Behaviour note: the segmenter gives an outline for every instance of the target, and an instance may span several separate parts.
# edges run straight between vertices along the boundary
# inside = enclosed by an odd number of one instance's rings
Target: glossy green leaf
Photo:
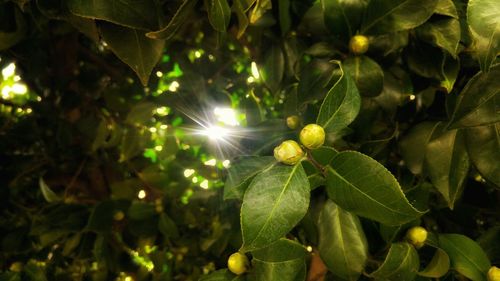
[[[252,179],[259,173],[269,168],[273,165],[277,164],[276,160],[271,156],[247,156],[237,160],[237,162],[231,163],[231,167],[228,169],[228,173],[224,188],[224,199],[242,199],[245,192]]]
[[[5,50],[13,46],[19,42],[25,37],[27,30],[26,23],[21,12],[17,8],[13,8],[14,17],[15,19],[15,24],[16,28],[13,32],[1,31],[0,29],[0,51]]]
[[[155,208],[153,204],[150,204],[142,202],[133,202],[128,211],[128,217],[129,217],[134,220],[145,220],[155,215]]]
[[[414,127],[409,130],[408,134],[401,139],[399,143],[399,147],[404,161],[406,165],[411,172],[415,174],[420,174],[423,170],[423,166],[425,158],[425,154],[427,146],[434,132],[440,123],[436,122],[424,122],[418,124]]]
[[[239,276],[232,273],[227,269],[221,269],[207,275],[203,275],[199,280],[200,281],[241,281],[245,280],[245,276]]]
[[[448,131],[441,129],[435,131],[435,135],[428,144],[425,156],[426,166],[428,172],[432,183],[443,196],[447,203],[450,209],[453,209],[455,203],[460,197],[464,187],[466,176],[467,176],[470,164],[465,145],[465,132],[461,130],[456,130]]]
[[[209,22],[216,31],[221,32],[225,32],[229,24],[230,19],[231,15],[231,10],[227,0],[206,0],[205,3],[207,9]]]
[[[448,16],[457,19],[459,18],[458,12],[453,0],[439,0],[436,6],[435,12],[436,14]]]
[[[94,207],[89,218],[86,228],[86,230],[92,231],[100,233],[106,232],[110,232],[112,227],[113,218],[114,212],[114,205],[113,201],[102,201]]]
[[[324,205],[319,216],[318,224],[319,242],[318,248],[321,258],[330,271],[335,275],[345,280],[357,280],[363,271],[368,255],[368,246],[366,238],[360,222],[357,216],[342,209],[330,200],[327,200]]]
[[[103,22],[100,25],[101,34],[103,39],[116,56],[134,70],[140,79],[143,85],[147,85],[151,72],[161,57],[165,41],[151,39],[146,37],[144,32],[136,29],[133,29]]]
[[[39,187],[45,200],[50,203],[54,202],[61,201],[61,199],[45,182],[41,176],[39,179]]]
[[[322,104],[318,115],[316,123],[320,125],[329,133],[337,133],[348,126],[356,117],[359,113],[361,101],[358,90],[353,80],[348,73],[342,72],[342,75],[329,91]]]
[[[379,34],[390,33],[414,28],[424,23],[433,14],[438,1],[434,0],[380,0],[378,1],[370,1],[368,5],[362,26],[361,31],[362,34]]]
[[[413,280],[418,272],[419,266],[419,257],[417,252],[413,246],[407,243],[393,243],[390,248],[385,260],[381,266],[374,272],[369,274],[369,276],[378,280],[388,280],[392,281]]]
[[[492,66],[489,72],[480,72],[471,78],[458,97],[449,125],[452,128],[468,127],[491,124],[500,121],[500,114],[498,114],[498,108],[500,108],[500,93],[498,90],[500,87],[500,79],[497,78],[500,76],[500,64]]]
[[[418,35],[421,39],[425,41],[433,44],[445,50],[454,57],[456,57],[461,36],[460,24],[458,19],[452,18],[444,18],[436,21],[428,22],[416,29]]]
[[[363,154],[353,151],[344,151],[336,155],[333,159],[330,166],[327,167],[327,189],[329,197],[343,209],[358,215],[389,225],[398,225],[415,219],[425,213],[414,208],[408,201],[395,178],[385,167],[373,159]]]
[[[158,229],[161,233],[167,237],[175,239],[179,238],[180,234],[177,226],[173,220],[166,214],[162,213],[160,216],[158,223]]]
[[[347,42],[352,36],[356,35],[357,32],[361,23],[363,14],[368,2],[367,0],[322,0],[321,2],[324,15],[325,26],[328,28],[333,35],[339,37]]]
[[[486,281],[486,273],[490,267],[490,262],[481,247],[474,241],[464,235],[456,234],[441,234],[439,237],[439,245],[449,256],[451,263],[451,268],[470,279],[474,281]]]
[[[136,124],[142,124],[146,123],[151,120],[152,116],[153,118],[154,111],[157,107],[157,105],[151,102],[140,102],[133,106],[127,115],[126,120],[125,120],[127,123],[135,125]]]
[[[358,90],[361,95],[367,97],[373,97],[378,95],[382,92],[384,79],[384,74],[382,69],[378,63],[366,56],[357,56],[346,59],[343,63],[345,72],[349,74],[355,82]]]
[[[98,0],[94,1],[78,0],[68,0],[66,2],[69,9],[72,13],[78,16],[107,21],[132,28],[151,30],[157,30],[160,21],[161,15],[155,1],[149,0],[141,1],[140,4],[133,0]]]
[[[309,205],[310,189],[307,177],[301,164],[299,163],[293,166],[280,164],[264,171],[255,177],[245,193],[241,209],[241,225],[243,240],[242,251],[252,251],[266,246],[276,241],[290,231],[302,218],[306,213]]]
[[[253,260],[252,258],[253,267],[252,271],[248,278],[255,281],[264,280],[289,281],[297,281],[305,279],[306,268],[305,259],[307,253],[305,247],[298,243],[287,239],[282,238],[268,247],[257,250],[252,252]]]
[[[304,102],[310,101],[323,98],[328,92],[331,81],[334,76],[335,64],[329,62],[325,60],[315,59],[310,62],[301,69],[301,78],[299,82],[297,90],[299,101]]]
[[[500,52],[500,6],[497,0],[469,0],[467,8],[467,20],[474,42],[473,48],[477,54],[482,71],[488,71],[493,62]]]
[[[179,7],[174,15],[170,20],[167,25],[159,30],[146,33],[146,36],[153,39],[164,39],[168,41],[173,38],[179,29],[189,18],[193,11],[196,4],[197,4],[198,0],[185,0]]]
[[[447,253],[438,247],[432,259],[422,271],[417,273],[421,276],[432,278],[439,278],[445,275],[449,271],[450,265],[450,259]]]
[[[469,128],[466,131],[466,138],[467,150],[470,158],[476,169],[480,172],[482,176],[500,188],[500,122],[492,125]]]
[[[285,238],[281,238],[272,244],[267,247],[252,251],[253,258],[257,259],[264,262],[271,263],[277,263],[299,259],[305,259],[307,252],[304,246],[294,241]]]
[[[441,64],[442,68],[442,74],[443,80],[441,80],[440,85],[441,87],[445,89],[447,93],[449,93],[453,90],[460,68],[460,63],[458,59],[455,59],[448,55],[444,55],[443,60]]]
[[[290,21],[292,21],[290,13],[290,0],[279,0],[278,3],[279,16],[280,28],[283,35],[287,34],[287,33],[290,29],[292,22]]]
[[[260,75],[266,85],[270,88],[272,92],[276,92],[279,88],[284,74],[285,62],[284,55],[282,49],[279,45],[272,44],[264,56],[264,64],[259,70]]]

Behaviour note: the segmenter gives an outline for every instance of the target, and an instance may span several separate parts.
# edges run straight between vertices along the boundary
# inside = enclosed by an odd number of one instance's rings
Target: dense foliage
[[[0,185],[0,280],[285,280],[499,280],[500,250],[500,60],[500,7],[497,0],[155,0],[0,0]]]

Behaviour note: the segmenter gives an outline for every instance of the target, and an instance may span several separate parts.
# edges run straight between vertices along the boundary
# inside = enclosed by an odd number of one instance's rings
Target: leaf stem
[[[312,156],[311,152],[308,148],[304,148],[306,151],[306,156],[309,161],[320,171],[324,178],[325,176],[325,179],[327,174],[326,172],[326,168],[320,163],[315,159]]]

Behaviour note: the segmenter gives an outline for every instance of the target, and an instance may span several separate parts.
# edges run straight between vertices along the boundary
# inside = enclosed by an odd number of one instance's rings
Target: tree
[[[2,71],[0,107],[0,187],[2,210],[0,214],[0,280],[434,280],[492,280],[500,263],[500,190],[499,92],[500,8],[496,0],[210,0],[144,1],[0,0],[0,67]]]

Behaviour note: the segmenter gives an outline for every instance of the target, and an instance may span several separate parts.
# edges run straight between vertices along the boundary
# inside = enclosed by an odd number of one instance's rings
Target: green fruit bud
[[[120,221],[124,219],[125,215],[122,211],[117,211],[119,212],[115,212],[113,216],[113,219],[116,221]]]
[[[16,272],[20,272],[22,271],[24,266],[22,262],[15,262],[13,263],[12,263],[9,269],[11,271]]]
[[[364,54],[368,49],[369,47],[369,41],[367,37],[362,35],[354,35],[350,40],[349,45],[349,49],[353,54],[358,55]]]
[[[300,121],[299,117],[297,115],[294,115],[287,117],[286,122],[288,127],[293,130],[294,129],[298,128]]]
[[[424,245],[428,235],[428,233],[425,228],[424,228],[420,226],[416,226],[409,229],[406,234],[406,238],[410,244],[411,243],[415,248],[419,249]]]
[[[497,266],[491,266],[487,273],[487,280],[490,281],[500,281],[500,268],[496,267]]]
[[[300,161],[303,157],[304,156],[304,152],[303,151],[298,143],[292,140],[288,140],[283,142],[278,146],[274,149],[274,157],[280,162],[289,165],[293,165]]]
[[[237,252],[235,253],[234,253],[229,257],[227,265],[228,265],[228,269],[233,273],[237,275],[241,275],[247,271],[249,267],[249,263],[248,259],[246,255],[238,252]]]
[[[300,140],[303,145],[309,149],[315,149],[320,147],[324,144],[325,138],[325,133],[324,129],[320,126],[316,124],[309,124],[302,129],[300,133]]]

